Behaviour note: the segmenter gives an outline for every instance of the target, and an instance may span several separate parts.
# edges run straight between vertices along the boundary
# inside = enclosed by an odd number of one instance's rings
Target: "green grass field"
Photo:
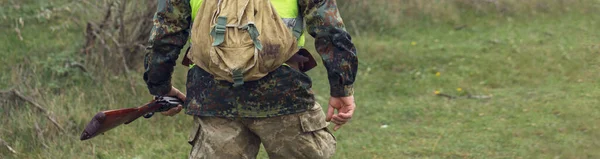
[[[452,12],[447,20],[432,15],[419,18],[399,18],[397,27],[384,26],[375,19],[363,21],[349,4],[344,4],[343,14],[358,50],[360,63],[356,86],[357,111],[351,122],[335,133],[338,140],[337,158],[600,158],[600,85],[600,14],[577,10],[577,6],[564,6],[566,11],[555,14],[532,14],[497,16]],[[138,106],[150,100],[139,68],[132,72],[134,94],[126,76],[103,70],[101,66],[86,65],[88,73],[64,65],[70,62],[86,63],[79,50],[83,46],[85,26],[69,19],[83,10],[57,12],[49,19],[32,17],[42,8],[69,2],[65,0],[48,1],[1,1],[0,18],[0,63],[0,90],[16,89],[48,109],[65,131],[60,130],[30,104],[17,100],[0,100],[0,138],[17,152],[13,153],[0,142],[0,158],[186,158],[191,147],[186,142],[192,118],[182,113],[174,117],[156,116],[150,119],[143,119],[121,127],[88,141],[79,141],[79,135],[85,125],[96,112],[102,110]],[[326,106],[329,89],[324,67],[319,67],[308,73],[313,79],[318,101]],[[184,89],[186,67],[177,66],[173,85]],[[440,96],[435,92],[460,97],[453,99]],[[466,98],[470,95],[492,97],[487,99]],[[365,28],[367,22],[381,27]],[[259,158],[266,158],[266,154],[261,152]],[[19,17],[24,17],[23,24],[18,21]]]

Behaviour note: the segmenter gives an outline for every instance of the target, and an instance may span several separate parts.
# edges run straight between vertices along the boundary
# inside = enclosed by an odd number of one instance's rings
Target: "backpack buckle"
[[[227,17],[223,16],[219,16],[217,19],[217,23],[216,24],[211,32],[211,36],[213,36],[214,40],[212,46],[217,46],[224,42],[224,38],[226,30],[227,21]]]
[[[243,77],[243,73],[241,69],[237,69],[232,71],[232,77],[234,84],[233,82],[233,87],[238,87],[244,84]]]

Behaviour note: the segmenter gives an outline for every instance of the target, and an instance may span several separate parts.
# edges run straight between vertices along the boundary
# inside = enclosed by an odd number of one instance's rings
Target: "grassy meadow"
[[[575,159],[600,158],[600,84],[600,1],[594,0],[571,1],[565,0],[457,0],[435,1],[403,0],[339,0],[341,13],[358,50],[360,65],[355,86],[357,109],[351,122],[335,133],[338,140],[336,158],[560,158]],[[3,92],[0,96],[0,140],[0,158],[186,158],[191,147],[187,142],[192,118],[184,113],[171,117],[157,115],[149,119],[142,119],[87,141],[79,141],[79,136],[85,125],[97,111],[138,106],[150,100],[143,80],[141,66],[133,67],[129,74],[118,73],[104,65],[89,62],[89,55],[80,53],[85,41],[85,21],[100,21],[103,15],[84,1],[62,0],[37,1],[33,0],[0,0],[0,63],[0,91],[17,90],[49,111],[64,130],[56,127],[45,115],[29,103]],[[318,101],[326,107],[329,91],[325,68],[321,65],[308,73],[313,79]],[[173,81],[175,86],[184,89],[187,68],[178,64]],[[82,64],[86,69],[72,67],[74,63]],[[307,47],[314,51],[310,38]],[[262,151],[258,158],[267,158]]]

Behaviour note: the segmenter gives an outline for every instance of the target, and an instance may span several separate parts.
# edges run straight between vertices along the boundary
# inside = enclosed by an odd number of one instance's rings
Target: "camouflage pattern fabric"
[[[320,105],[316,104],[310,109],[302,113],[281,116],[269,118],[231,118],[209,117],[196,117],[194,122],[198,125],[190,135],[189,141],[193,146],[189,156],[190,159],[220,159],[238,158],[242,159],[256,158],[260,147],[261,141],[270,159],[292,159],[296,158],[309,159],[317,159],[330,158],[334,155],[336,146],[336,139],[326,127],[325,116]]]
[[[189,70],[186,88],[188,102],[187,100],[184,105],[187,114],[199,116],[236,117],[271,117],[296,113],[305,111],[314,104],[314,95],[312,91],[312,80],[305,74],[287,67],[282,67],[272,72],[264,78],[256,81],[247,82],[240,88],[232,88],[231,84],[214,80],[212,76],[198,67],[194,67]],[[339,14],[335,0],[297,0],[305,20],[307,32],[315,38],[315,47],[322,60],[324,65],[327,70],[330,87],[330,95],[336,97],[348,96],[353,94],[353,84],[355,80],[358,64],[356,49],[347,31]],[[150,46],[145,58],[145,65],[144,79],[152,95],[164,95],[170,90],[172,74],[181,50],[188,40],[190,32],[191,14],[189,0],[158,0],[158,8],[154,20],[154,25],[149,42]]]

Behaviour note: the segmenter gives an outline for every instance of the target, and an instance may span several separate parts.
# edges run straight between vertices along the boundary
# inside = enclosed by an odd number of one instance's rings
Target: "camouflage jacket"
[[[311,89],[312,85],[311,78],[306,74],[290,67],[280,67],[260,80],[247,82],[241,87],[235,88],[228,82],[214,80],[212,75],[198,67],[194,66],[188,70],[186,89],[187,98],[185,102],[186,114],[201,116],[238,117],[269,117],[302,112],[313,106],[315,102],[314,95]],[[358,62],[356,50],[339,14],[335,0],[298,0],[301,12],[305,19],[306,24],[305,28],[311,36],[315,38],[315,47],[321,58],[328,73],[330,88],[330,95],[334,97],[348,96],[353,94],[353,85],[356,75]],[[192,21],[189,0],[158,0],[158,8],[153,20],[154,24],[149,42],[150,47],[145,57],[145,70],[143,77],[151,94],[160,96],[168,93],[171,87],[172,74],[181,50],[188,40]]]

